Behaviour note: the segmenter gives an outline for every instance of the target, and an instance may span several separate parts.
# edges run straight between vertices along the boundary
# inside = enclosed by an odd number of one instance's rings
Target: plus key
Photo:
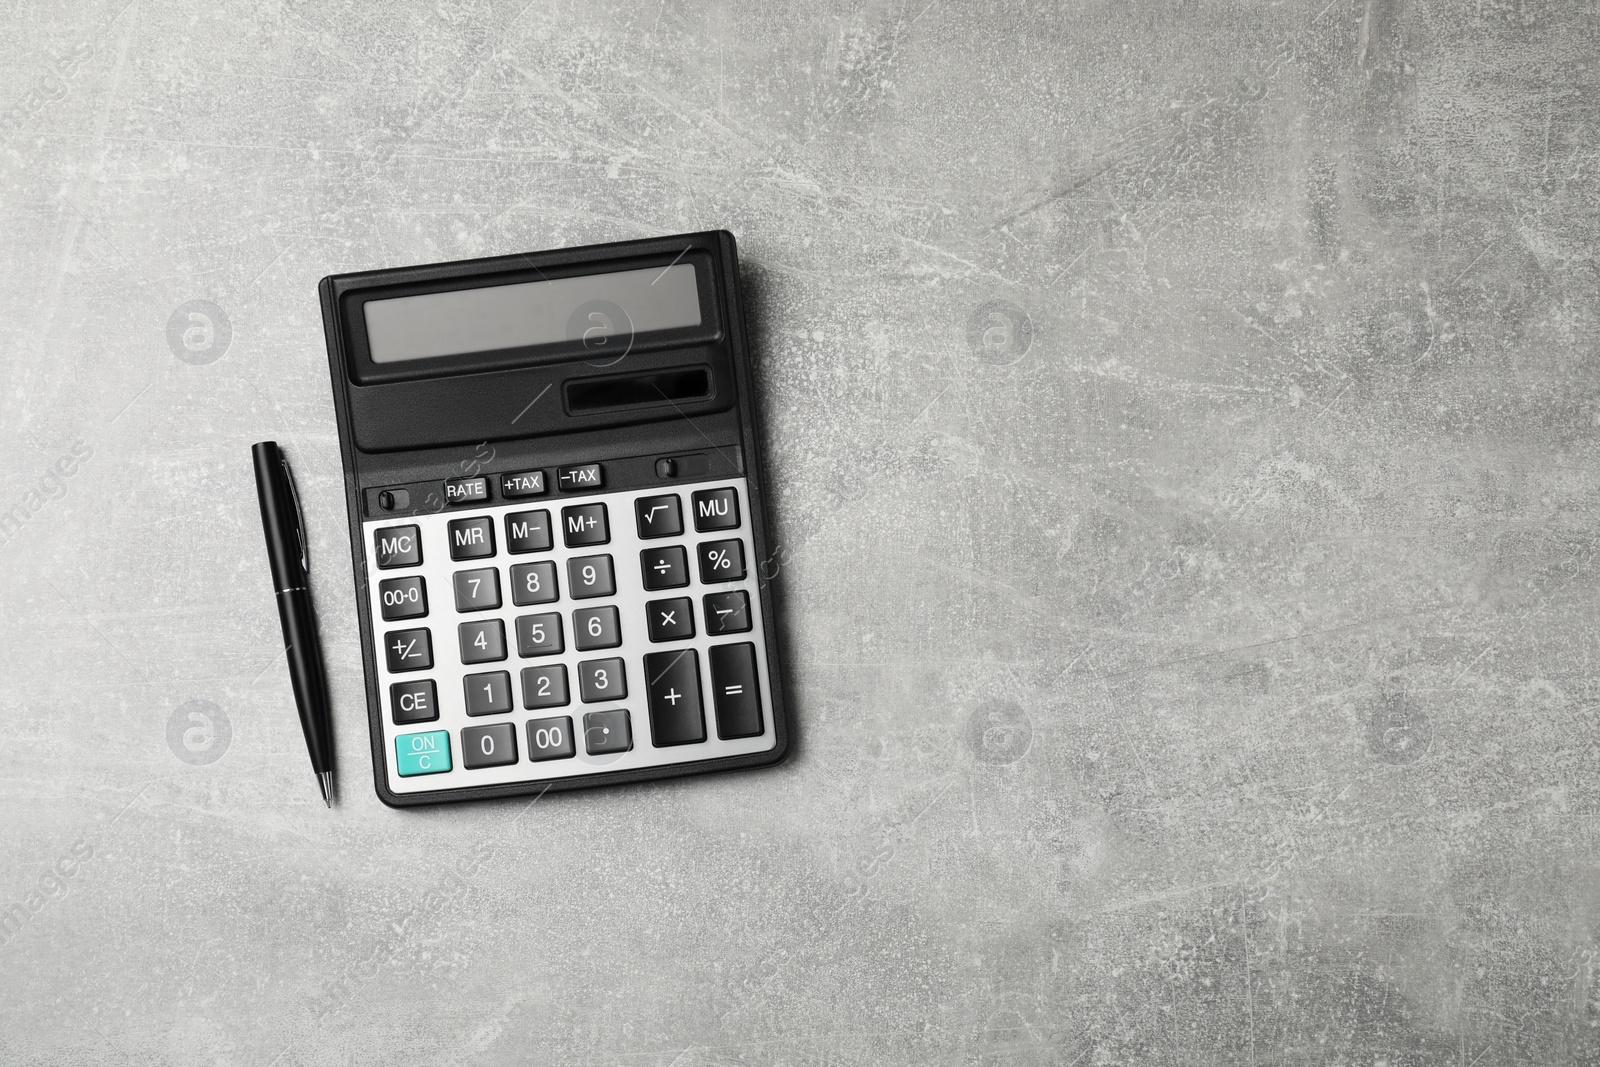
[[[706,735],[701,696],[697,654],[694,649],[687,649],[647,654],[644,658],[645,676],[652,742],[657,747],[705,742]]]

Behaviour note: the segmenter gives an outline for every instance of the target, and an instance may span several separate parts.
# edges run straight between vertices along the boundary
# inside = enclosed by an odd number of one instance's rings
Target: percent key
[[[729,540],[703,543],[698,548],[701,583],[709,584],[742,580],[745,576],[745,563],[741,540]]]

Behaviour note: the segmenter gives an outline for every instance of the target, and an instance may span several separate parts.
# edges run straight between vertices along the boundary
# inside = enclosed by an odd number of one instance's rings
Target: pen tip
[[[331,808],[332,778],[332,771],[317,772],[319,786],[327,807]]]

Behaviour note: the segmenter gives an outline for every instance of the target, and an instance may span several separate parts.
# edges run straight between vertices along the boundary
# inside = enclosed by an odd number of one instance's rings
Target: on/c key
[[[449,732],[444,730],[399,735],[395,740],[397,771],[399,776],[404,777],[449,772],[452,768]]]

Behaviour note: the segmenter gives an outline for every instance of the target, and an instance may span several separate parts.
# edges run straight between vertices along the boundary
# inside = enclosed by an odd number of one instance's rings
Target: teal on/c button
[[[452,769],[449,731],[441,730],[397,736],[395,741],[398,773],[401,777],[447,772]]]

